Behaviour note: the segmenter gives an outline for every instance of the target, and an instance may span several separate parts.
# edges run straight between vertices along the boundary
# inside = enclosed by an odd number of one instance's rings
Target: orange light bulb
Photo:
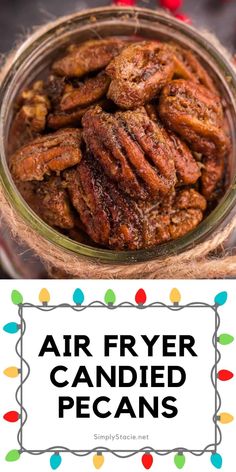
[[[39,300],[43,305],[47,305],[47,304],[50,300],[50,295],[49,291],[45,288],[42,288],[39,294]]]
[[[8,368],[4,370],[4,374],[9,377],[11,378],[15,378],[19,375],[20,371],[17,367],[8,367]]]
[[[95,456],[94,454],[93,460],[93,464],[96,469],[100,469],[104,463],[104,457],[102,453],[98,452]]]

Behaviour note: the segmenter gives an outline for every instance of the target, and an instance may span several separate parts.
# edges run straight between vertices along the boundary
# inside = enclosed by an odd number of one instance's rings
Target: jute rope
[[[55,268],[71,278],[125,278],[129,279],[140,278],[222,278],[236,275],[236,255],[224,255],[222,250],[220,256],[209,256],[214,250],[221,248],[236,227],[236,215],[224,229],[218,232],[209,240],[182,254],[142,263],[130,264],[105,264],[72,254],[56,246],[49,242],[28,226],[12,207],[7,200],[2,189],[0,187],[0,195],[1,213],[11,230],[12,236],[19,239],[25,243],[37,253],[49,269],[53,268],[56,276]]]
[[[236,214],[224,228],[218,231],[208,240],[183,253],[146,262],[130,264],[118,264],[104,263],[73,254],[50,242],[40,235],[25,222],[16,211],[9,202],[2,187],[0,187],[0,201],[1,217],[8,226],[11,231],[13,237],[24,243],[36,253],[42,260],[53,277],[57,278],[59,272],[61,277],[100,279],[111,278],[133,279],[144,278],[156,279],[187,278],[222,278],[236,276],[236,254],[231,247],[230,255],[223,248],[226,242],[236,228]],[[7,58],[5,66],[8,67],[12,60],[13,54]],[[49,24],[38,30],[37,35],[49,28]],[[216,43],[216,39],[208,34],[208,39]],[[222,50],[222,46],[217,43],[218,47]],[[224,54],[228,54],[224,49]]]

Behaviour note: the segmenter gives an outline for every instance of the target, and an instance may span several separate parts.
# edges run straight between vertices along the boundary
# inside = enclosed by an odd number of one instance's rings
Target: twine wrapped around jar
[[[118,279],[136,279],[140,278],[153,279],[166,279],[179,278],[179,279],[236,277],[236,251],[232,247],[228,250],[224,249],[226,244],[236,227],[236,215],[231,218],[230,222],[226,224],[224,228],[217,231],[205,241],[186,251],[179,254],[163,257],[144,262],[128,263],[119,263],[103,262],[67,251],[60,246],[50,242],[42,236],[25,221],[11,204],[3,188],[0,184],[0,207],[1,217],[10,229],[12,236],[29,247],[40,257],[47,268],[50,275],[55,278],[74,278],[107,279],[111,278]],[[229,54],[218,41],[215,37],[206,32],[201,33],[226,57],[230,58]],[[8,69],[15,58],[15,54],[20,55],[18,51],[9,55],[6,60],[0,78],[4,75],[4,68]],[[38,29],[34,36],[39,36],[47,31],[53,25],[50,23]],[[60,19],[53,23],[54,26],[62,20]],[[62,19],[67,20],[69,16]]]

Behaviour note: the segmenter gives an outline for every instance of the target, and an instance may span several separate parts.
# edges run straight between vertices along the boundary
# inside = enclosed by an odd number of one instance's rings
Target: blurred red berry
[[[134,0],[113,0],[113,4],[119,6],[134,6],[136,5],[136,1]]]
[[[177,13],[173,16],[181,21],[182,21],[188,24],[192,24],[192,21],[190,17],[183,13]]]
[[[182,4],[183,4],[183,0],[160,0],[160,3],[161,7],[168,9],[172,11],[176,11],[177,9],[181,8]]]

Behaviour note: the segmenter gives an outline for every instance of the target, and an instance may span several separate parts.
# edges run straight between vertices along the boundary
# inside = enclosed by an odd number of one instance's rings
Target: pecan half
[[[106,71],[112,80],[108,93],[108,98],[112,99],[118,106],[125,109],[136,108],[153,99],[164,85],[172,78],[174,71],[174,66],[173,55],[167,45],[152,41],[142,41],[144,42],[132,44],[125,48],[107,67]]]
[[[203,196],[193,189],[187,189],[179,192],[176,197],[173,207],[170,213],[170,233],[171,239],[176,239],[183,236],[197,227],[202,220],[207,206],[205,198]]]
[[[105,72],[101,72],[101,73],[94,77],[85,80],[77,85],[77,87],[73,87],[72,85],[66,85],[63,95],[61,99],[59,107],[63,111],[70,111],[78,107],[85,107],[90,105],[104,97],[109,88],[110,80]]]
[[[59,173],[63,170],[80,162],[82,156],[80,147],[81,145],[81,131],[76,129],[64,129],[48,135],[38,138],[19,149],[16,153],[12,155],[9,162],[11,173],[16,180],[26,181],[37,180],[39,181],[43,179],[45,175],[49,175],[53,172]]]
[[[129,194],[135,199],[144,199],[153,198],[160,194],[166,194],[174,186],[176,177],[174,162],[171,156],[171,150],[158,127],[143,111],[127,112],[118,112],[115,116],[104,112],[99,107],[89,111],[85,114],[82,120],[83,128],[83,136],[89,150],[93,155],[99,161],[107,175],[118,182],[123,191]]]
[[[121,51],[124,46],[124,42],[120,39],[113,37],[99,40],[90,40],[81,44],[70,46],[67,54],[62,58],[54,62],[51,69],[57,74],[62,76],[75,77],[79,78],[91,72],[92,72],[104,69],[115,56]]]
[[[67,192],[63,187],[60,177],[49,177],[49,180],[41,183],[35,182],[17,182],[17,186],[24,199],[36,214],[48,224],[51,226],[66,229],[70,229],[74,228],[75,223],[73,214]]]
[[[65,173],[68,191],[72,202],[79,214],[86,231],[92,240],[98,244],[118,249],[136,249],[140,247],[142,234],[141,229],[141,224],[135,205],[129,198],[119,191],[115,184],[106,177],[99,165],[92,159],[88,157],[83,159],[76,169],[69,171]]]
[[[47,125],[50,129],[54,130],[58,130],[62,128],[72,127],[76,127],[81,125],[81,120],[84,115],[90,108],[91,107],[86,107],[82,108],[82,107],[77,110],[75,110],[71,112],[64,112],[59,110],[55,110],[54,112],[49,114],[47,120]]]
[[[200,166],[198,164],[189,148],[186,143],[173,133],[171,132],[167,133],[165,130],[166,134],[166,138],[169,145],[172,150],[172,156],[174,160],[177,178],[179,183],[187,185],[196,183],[199,178],[200,178],[201,174]]]
[[[178,239],[194,229],[202,221],[206,207],[206,202],[205,198],[192,188],[179,191],[176,195],[172,192],[167,199],[152,207],[143,208],[144,240],[144,247],[149,247],[171,240]]]
[[[201,64],[195,55],[191,50],[183,48],[181,46],[173,44],[169,44],[173,52],[175,65],[175,76],[204,86],[210,90],[218,95],[217,90],[212,79],[205,69]]]
[[[43,81],[38,81],[33,84],[32,88],[24,90],[18,98],[18,103],[20,107],[16,114],[11,127],[9,139],[10,145],[9,153],[12,153],[23,144],[39,134],[46,128],[46,118],[50,108],[50,102],[46,94]]]
[[[184,141],[181,140],[177,135],[172,132],[166,130],[160,121],[157,111],[157,107],[152,104],[147,104],[145,108],[146,112],[151,119],[157,124],[160,130],[160,134],[162,133],[164,139],[166,143],[171,149],[171,154],[175,164],[176,174],[178,179],[178,183],[189,184],[194,184],[198,180],[201,175],[200,166],[196,161],[192,153]]]
[[[71,111],[65,112],[59,110],[55,110],[54,112],[49,114],[47,120],[47,126],[54,130],[58,130],[62,128],[75,127],[81,127],[81,121],[86,112],[98,106],[107,111],[113,111],[112,104],[108,99],[103,99],[87,107],[80,107],[77,109]]]
[[[211,92],[206,88],[200,85],[184,80],[175,80],[166,85],[162,91],[159,108],[159,113],[166,126],[176,132],[187,141],[193,150],[202,153],[207,156],[224,156],[228,149],[228,140],[223,128],[223,112],[221,102],[218,96]]]
[[[153,203],[154,204],[149,204],[146,202],[139,204],[140,211],[142,215],[143,229],[143,248],[153,247],[153,246],[169,241],[171,237],[169,228],[170,224],[170,211],[173,205],[176,193],[173,189],[166,197]]]
[[[96,100],[96,97],[100,97],[105,94],[109,84],[109,79],[104,72],[98,75],[98,76],[91,79],[87,79],[80,83],[75,87],[64,78],[51,75],[48,80],[47,87],[47,93],[52,104],[52,109],[47,118],[47,126],[52,129],[57,130],[61,128],[80,126],[82,117],[91,106],[95,106],[98,104],[103,105],[106,100]],[[105,82],[108,82],[105,91]]]

